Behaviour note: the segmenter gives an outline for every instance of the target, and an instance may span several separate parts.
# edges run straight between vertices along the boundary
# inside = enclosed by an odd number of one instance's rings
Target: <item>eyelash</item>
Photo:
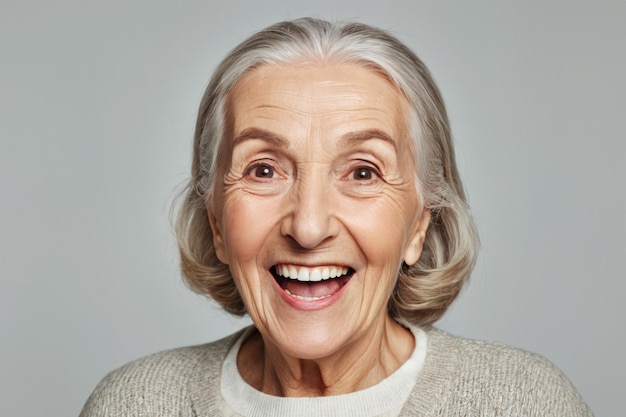
[[[360,183],[369,184],[373,182],[377,182],[381,180],[382,176],[380,170],[376,167],[372,165],[368,164],[362,164],[366,161],[359,161],[360,165],[355,166],[354,168],[350,170],[346,179],[355,181]],[[369,173],[369,178],[358,178],[359,172],[365,172]]]
[[[360,165],[356,166],[350,170],[344,179],[354,181],[363,185],[367,185],[376,182],[380,181],[382,177],[381,173],[377,167],[371,165],[363,164],[364,161],[359,161]],[[251,164],[244,171],[244,177],[251,177],[256,181],[266,181],[279,176],[275,167],[271,163],[260,161]],[[369,174],[369,178],[359,178],[358,175],[361,171]],[[264,171],[259,172],[260,168]]]
[[[352,179],[359,181],[363,180],[364,181],[371,180],[374,176],[379,177],[380,177],[379,173],[374,168],[367,166],[360,166],[356,168],[351,172],[352,176]],[[369,174],[370,178],[359,178],[358,175],[360,172],[364,172],[368,174]]]
[[[244,173],[244,177],[249,177],[251,176],[255,178],[255,180],[260,181],[267,180],[272,178],[276,175],[276,171],[275,167],[271,164],[266,162],[256,162],[247,167]],[[262,176],[256,175],[259,169],[270,170],[270,175],[266,176]]]

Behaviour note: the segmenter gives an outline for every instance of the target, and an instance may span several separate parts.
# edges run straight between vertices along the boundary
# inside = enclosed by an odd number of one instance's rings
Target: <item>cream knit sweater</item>
[[[400,416],[513,416],[536,417],[593,416],[591,411],[562,372],[547,360],[537,355],[502,345],[459,338],[429,327],[426,359],[411,395],[402,410]],[[152,355],[130,363],[107,375],[94,390],[79,417],[109,417],[162,416],[199,417],[220,416],[223,404],[220,388],[222,363],[229,349],[241,334],[239,332],[224,339],[205,345],[181,348]],[[349,415],[349,410],[342,410],[341,415]]]

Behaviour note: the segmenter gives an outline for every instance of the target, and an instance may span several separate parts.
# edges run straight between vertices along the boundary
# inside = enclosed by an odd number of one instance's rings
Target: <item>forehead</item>
[[[262,66],[251,71],[238,81],[229,97],[230,116],[234,135],[251,127],[274,130],[289,129],[289,132],[277,132],[291,135],[310,134],[316,131],[325,135],[340,136],[347,132],[368,129],[380,129],[398,141],[403,137],[406,130],[405,116],[408,103],[402,94],[387,78],[373,70],[356,64],[321,64],[309,65],[274,64]]]

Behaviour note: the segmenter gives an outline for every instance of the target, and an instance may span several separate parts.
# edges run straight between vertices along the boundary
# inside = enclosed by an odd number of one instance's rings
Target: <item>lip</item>
[[[356,273],[355,271],[350,278],[338,291],[327,297],[316,300],[304,300],[289,295],[279,284],[274,277],[271,271],[268,270],[273,286],[280,296],[288,305],[297,310],[308,311],[312,311],[324,309],[336,303],[341,297],[345,289],[349,284],[351,280],[355,277]]]

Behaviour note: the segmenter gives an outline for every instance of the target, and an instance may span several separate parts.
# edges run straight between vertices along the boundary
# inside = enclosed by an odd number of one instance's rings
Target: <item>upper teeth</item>
[[[327,280],[327,279],[340,277],[348,273],[349,268],[340,266],[324,267],[316,267],[312,268],[304,267],[298,267],[291,265],[276,265],[275,270],[276,274],[283,277],[293,279],[300,281],[316,281]]]

